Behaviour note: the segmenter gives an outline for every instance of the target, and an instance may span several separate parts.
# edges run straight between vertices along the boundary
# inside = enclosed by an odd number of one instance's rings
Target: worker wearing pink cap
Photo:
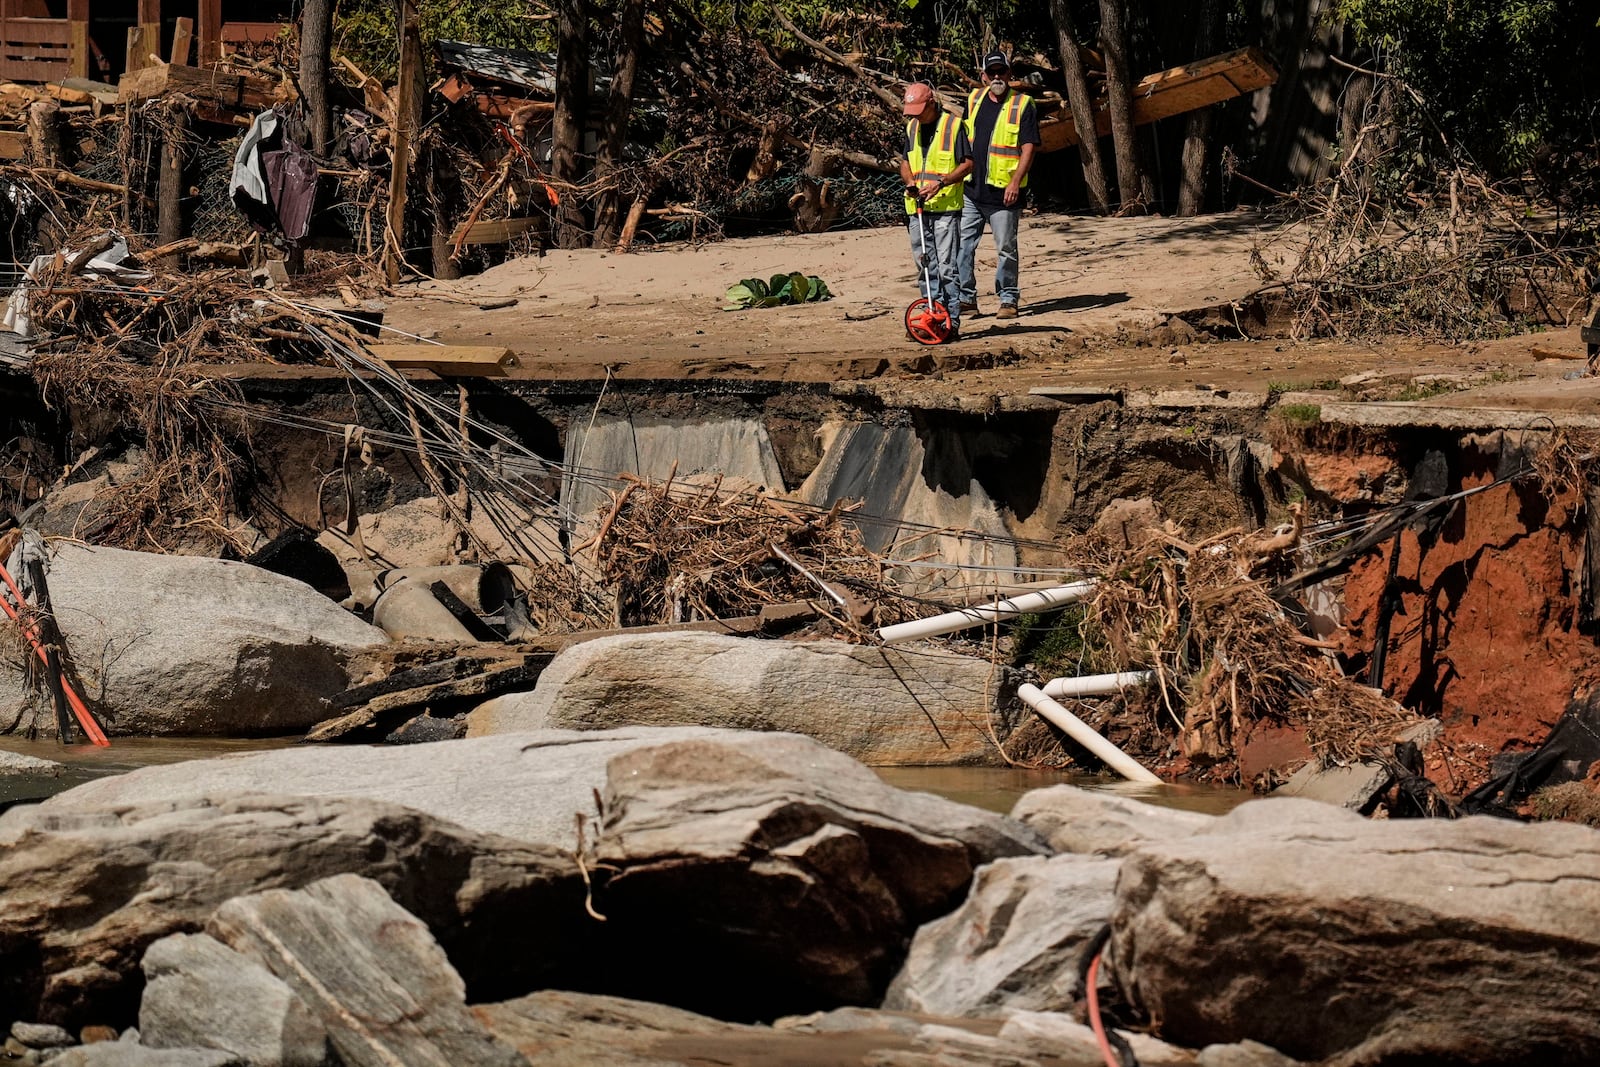
[[[942,303],[949,311],[951,329],[946,343],[959,339],[959,272],[960,222],[964,201],[964,179],[972,167],[967,133],[961,119],[942,110],[930,85],[918,81],[906,87],[902,112],[907,119],[904,148],[898,165],[906,188],[905,202],[911,244],[925,298]],[[928,218],[926,223],[917,217],[918,206]],[[931,248],[923,247],[931,230]]]

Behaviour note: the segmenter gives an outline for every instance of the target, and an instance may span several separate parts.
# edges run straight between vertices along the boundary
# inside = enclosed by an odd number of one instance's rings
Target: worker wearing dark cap
[[[923,296],[947,307],[951,331],[946,341],[959,340],[959,294],[958,283],[961,219],[964,196],[963,180],[972,166],[964,121],[941,109],[930,84],[919,82],[908,85],[903,98],[903,114],[906,118],[905,141],[900,161],[912,250],[923,282]],[[924,250],[925,233],[931,231],[933,248]],[[918,217],[918,206],[928,219]],[[935,258],[924,261],[930,251]]]
[[[970,312],[978,311],[975,257],[985,226],[992,231],[998,255],[995,289],[999,302],[996,318],[1016,318],[1020,301],[1018,235],[1023,197],[1032,163],[1040,142],[1036,110],[1031,97],[1010,90],[1010,60],[999,52],[986,55],[983,66],[985,85],[969,93],[964,123],[972,149],[973,167],[969,176],[960,227],[960,308]]]

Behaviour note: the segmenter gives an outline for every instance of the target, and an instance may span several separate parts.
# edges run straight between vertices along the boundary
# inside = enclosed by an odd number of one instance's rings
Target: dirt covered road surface
[[[944,391],[1018,392],[1049,385],[1287,392],[1337,388],[1339,380],[1367,373],[1350,398],[1493,404],[1520,411],[1593,403],[1594,387],[1566,377],[1583,368],[1577,327],[1455,345],[1402,340],[1374,343],[1290,339],[1287,321],[1262,321],[1252,250],[1282,272],[1294,241],[1255,211],[1187,218],[1111,218],[1031,213],[1023,220],[1022,314],[1015,320],[994,319],[994,252],[987,236],[977,258],[980,314],[965,318],[961,342],[929,349],[906,339],[902,312],[918,291],[906,235],[901,227],[641,247],[623,255],[596,250],[558,251],[512,260],[470,279],[403,285],[388,308],[387,324],[443,343],[505,346],[518,355],[517,378],[557,379],[634,378],[733,377],[815,382],[907,377],[940,380]],[[724,312],[724,291],[742,278],[794,271],[820,276],[835,295],[825,303]],[[1481,402],[1466,391],[1489,390]]]

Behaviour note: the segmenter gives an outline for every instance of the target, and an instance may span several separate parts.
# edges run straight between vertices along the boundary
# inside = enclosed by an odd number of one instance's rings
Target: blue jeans
[[[948,311],[952,328],[958,327],[960,313],[958,271],[958,254],[960,250],[960,216],[953,212],[925,213],[925,217],[909,216],[908,223],[911,246],[918,275],[918,283],[924,297],[942,303]],[[932,231],[935,260],[925,264],[923,248],[924,227]]]
[[[975,256],[986,225],[992,230],[998,254],[998,263],[995,278],[995,292],[1001,304],[1015,306],[1020,302],[1018,236],[1021,203],[1009,208],[979,205],[970,196],[965,202],[961,216],[960,299],[973,304],[978,299],[975,271]]]

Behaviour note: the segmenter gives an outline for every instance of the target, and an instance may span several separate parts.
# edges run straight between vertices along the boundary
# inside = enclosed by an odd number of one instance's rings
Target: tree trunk
[[[1050,0],[1050,11],[1056,27],[1070,106],[1079,140],[1078,148],[1091,208],[1098,214],[1109,214],[1111,205],[1105,169],[1096,128],[1094,100],[1088,85],[1081,48],[1076,37],[1069,0]]]
[[[158,178],[157,208],[158,212],[157,240],[160,245],[172,244],[183,237],[182,199],[185,190],[184,175],[185,142],[187,138],[188,114],[181,106],[173,105],[168,108],[166,127],[162,141],[162,155]],[[161,266],[171,270],[178,264],[175,256]]]
[[[1208,107],[1189,113],[1182,155],[1182,166],[1176,214],[1184,217],[1196,215],[1205,208],[1208,146],[1215,109]],[[1198,23],[1193,59],[1206,59],[1217,50],[1222,11],[1218,0],[1199,0],[1196,15]]]
[[[324,158],[328,156],[333,139],[331,106],[329,98],[329,77],[333,0],[305,0],[301,23],[299,87],[307,108],[313,153]]]
[[[1143,172],[1140,165],[1136,129],[1133,119],[1131,89],[1133,82],[1129,65],[1126,19],[1127,0],[1100,0],[1101,19],[1100,38],[1106,66],[1110,123],[1116,162],[1118,195],[1122,212],[1143,211],[1146,206],[1142,201]]]
[[[460,267],[451,257],[449,214],[445,206],[446,198],[441,188],[440,175],[445,172],[444,161],[438,158],[438,151],[430,151],[426,177],[426,184],[429,212],[429,224],[431,232],[432,272],[435,279],[454,280],[463,276]]]
[[[62,164],[64,153],[64,143],[61,131],[60,103],[52,99],[36,101],[29,105],[27,123],[30,145],[31,163],[38,167],[54,168]]]
[[[554,115],[552,125],[552,170],[554,178],[566,186],[559,190],[560,199],[556,240],[559,247],[569,249],[585,246],[587,236],[582,207],[572,186],[581,178],[581,157],[583,133],[586,123],[590,82],[589,51],[589,24],[586,0],[558,0],[559,13]]]
[[[408,186],[414,149],[413,142],[419,133],[422,119],[423,58],[421,44],[419,6],[417,0],[397,0],[397,27],[399,51],[399,76],[396,91],[396,118],[391,148],[390,196],[387,215],[387,245],[385,255],[385,274],[390,284],[397,283],[404,258],[407,223]]]
[[[797,231],[803,233],[817,233],[827,231],[837,219],[844,205],[833,188],[832,177],[840,168],[840,159],[837,154],[821,146],[813,146],[810,152],[807,165],[802,174],[806,180],[800,183],[788,203],[792,213]]]
[[[622,0],[619,16],[619,41],[605,122],[600,155],[595,168],[596,178],[608,177],[622,164],[643,38],[644,0]],[[594,244],[607,247],[617,240],[621,228],[620,206],[623,201],[621,189],[612,188],[601,193],[597,203]]]

